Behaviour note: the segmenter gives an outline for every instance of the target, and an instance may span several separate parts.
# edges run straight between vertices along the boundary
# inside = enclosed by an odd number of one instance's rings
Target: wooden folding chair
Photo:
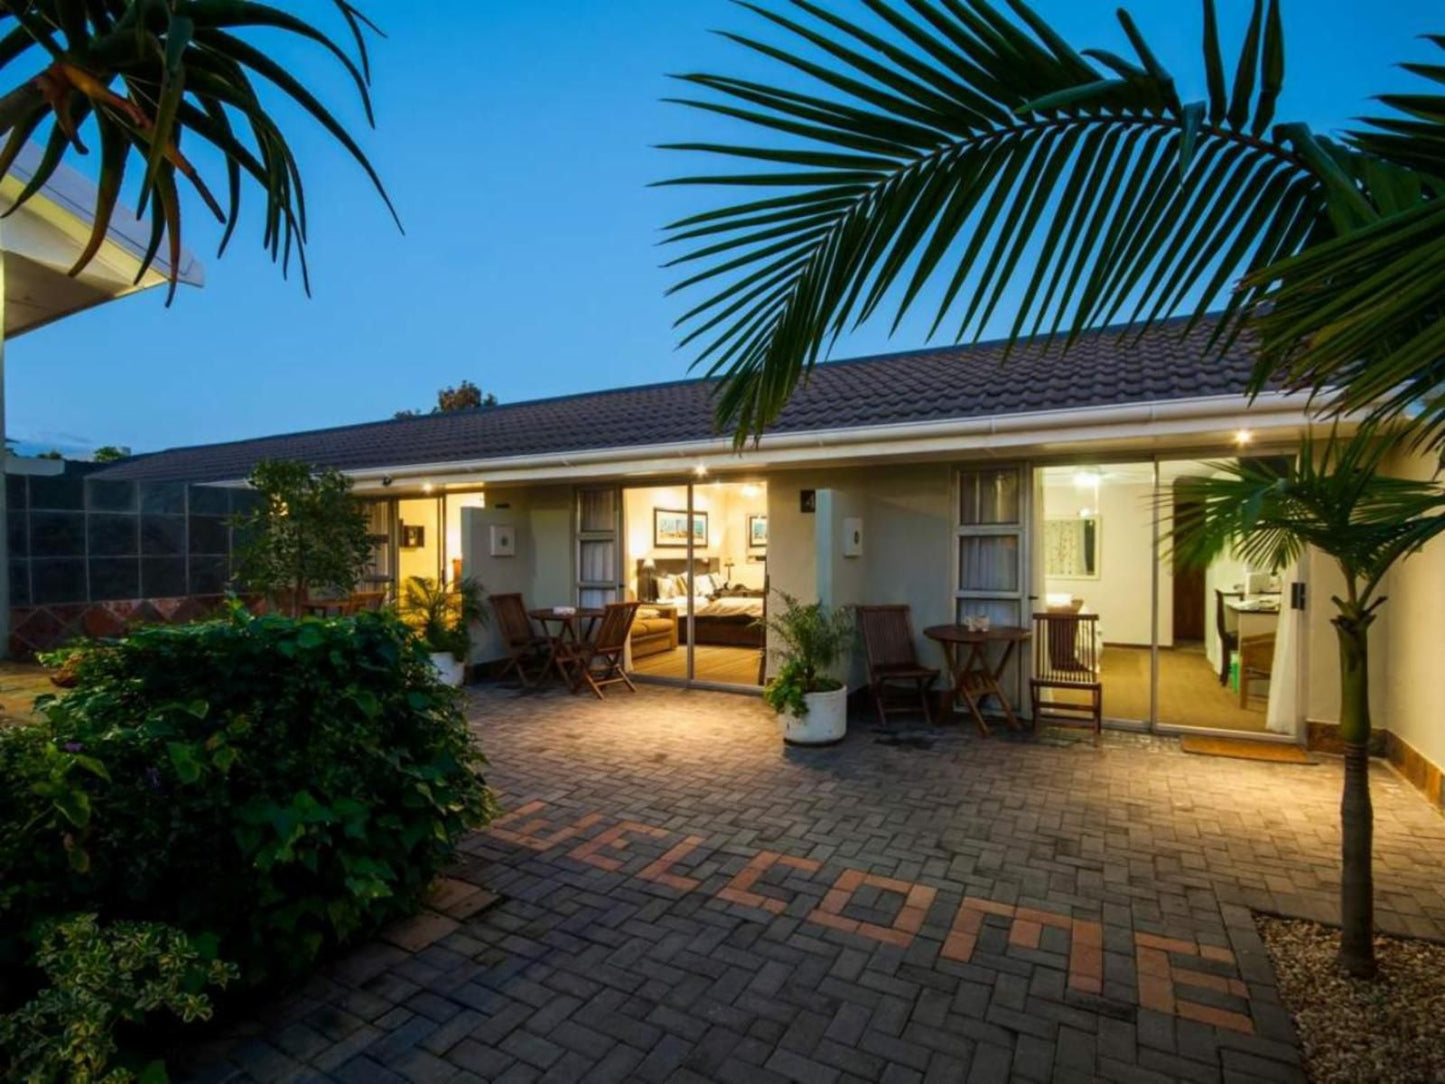
[[[1067,612],[1043,612],[1034,614],[1034,664],[1030,687],[1035,729],[1043,725],[1085,725],[1093,731],[1096,745],[1101,741],[1102,721],[1102,688],[1097,632],[1098,615]],[[1076,691],[1087,695],[1087,702],[1043,700],[1042,694],[1046,689],[1065,692]]]
[[[551,641],[535,631],[520,593],[507,594],[492,594],[490,598],[508,655],[508,662],[499,675],[499,681],[514,671],[523,688],[529,687],[543,675]],[[535,671],[529,675],[528,667],[535,663]]]
[[[632,692],[637,691],[625,671],[625,652],[631,627],[641,603],[635,600],[608,604],[594,638],[580,643],[567,642],[559,651],[559,660],[564,667],[576,666],[572,689],[575,694],[585,685],[600,699],[605,699],[604,686],[623,682]]]
[[[868,663],[870,690],[880,724],[886,726],[889,712],[912,711],[911,707],[887,708],[885,699],[886,685],[897,682],[911,683],[915,686],[925,722],[932,723],[928,692],[940,675],[940,670],[922,665],[917,659],[909,606],[905,605],[857,606],[857,620],[863,639]]]

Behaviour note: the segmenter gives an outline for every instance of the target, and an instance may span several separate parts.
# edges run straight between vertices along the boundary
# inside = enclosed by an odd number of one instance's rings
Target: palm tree
[[[84,140],[92,131],[99,144],[98,191],[91,237],[71,273],[76,274],[92,260],[103,242],[127,171],[139,169],[138,215],[150,217],[152,230],[140,274],[152,264],[164,239],[168,243],[174,295],[182,236],[182,205],[176,177],[184,178],[224,228],[219,248],[224,251],[237,224],[244,180],[258,186],[266,199],[263,242],[285,273],[294,252],[308,289],[305,255],[307,215],[301,172],[283,128],[262,100],[262,85],[280,92],[322,125],[368,175],[391,209],[377,172],[347,129],[291,69],[237,33],[254,30],[273,31],[325,50],[347,71],[356,88],[369,123],[372,119],[366,33],[377,28],[346,0],[332,0],[349,32],[352,48],[345,48],[312,24],[276,7],[243,0],[0,0],[0,76],[9,75],[15,83],[0,96],[0,132],[9,136],[0,152],[0,175],[7,173],[24,144],[49,123],[39,167],[15,201],[18,207],[39,191],[69,152],[88,153]],[[226,203],[218,200],[182,148],[198,141],[212,146],[226,163]]]
[[[709,374],[722,377],[717,419],[741,441],[762,434],[809,369],[841,334],[889,306],[895,327],[922,297],[935,298],[930,332],[962,339],[989,323],[1009,285],[1021,290],[1009,335],[1072,335],[1123,318],[1144,324],[1184,311],[1196,321],[1223,302],[1211,341],[1222,349],[1270,302],[1277,317],[1265,323],[1256,389],[1279,377],[1291,388],[1345,384],[1346,406],[1368,404],[1391,416],[1425,396],[1424,435],[1445,440],[1445,395],[1441,395],[1445,326],[1438,319],[1445,287],[1445,96],[1409,95],[1385,99],[1394,113],[1339,142],[1274,118],[1285,75],[1285,37],[1279,0],[1256,0],[1236,62],[1225,65],[1213,0],[1203,0],[1203,101],[1186,101],[1127,11],[1117,16],[1134,56],[1074,48],[1020,0],[858,0],[868,12],[852,19],[815,0],[779,0],[779,11],[744,2],[785,44],[729,32],[723,36],[789,70],[779,84],[695,72],[677,77],[703,94],[678,102],[741,122],[753,138],[737,143],[675,143],[670,147],[744,163],[740,172],[703,173],[665,183],[721,187],[738,200],[674,221],[667,240],[686,248],[671,264],[687,271],[673,290],[708,289],[677,321]],[[1392,283],[1408,284],[1383,308],[1377,292]],[[1445,81],[1440,66],[1412,66],[1426,80]]]
[[[1281,470],[1267,460],[1249,459],[1212,464],[1215,476],[1192,479],[1186,490],[1190,503],[1178,505],[1173,518],[1173,542],[1179,558],[1201,568],[1230,548],[1253,567],[1277,571],[1291,565],[1308,546],[1332,558],[1344,576],[1345,594],[1333,598],[1341,675],[1340,735],[1346,748],[1342,804],[1341,965],[1351,976],[1370,977],[1376,972],[1373,947],[1372,814],[1368,777],[1371,722],[1368,691],[1369,629],[1386,598],[1380,593],[1388,569],[1445,531],[1445,487],[1437,481],[1414,481],[1386,476],[1378,469],[1391,444],[1366,431],[1348,440],[1333,435],[1321,445],[1306,439],[1298,458]]]

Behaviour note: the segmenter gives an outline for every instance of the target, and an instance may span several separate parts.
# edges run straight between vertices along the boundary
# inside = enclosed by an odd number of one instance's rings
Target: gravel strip
[[[1335,965],[1340,931],[1313,922],[1258,916],[1258,927],[1272,958],[1282,1000],[1291,1011],[1303,1046],[1308,1075],[1315,1084],[1342,1082],[1445,1083],[1445,945],[1426,941],[1376,937],[1375,945],[1380,974],[1373,983],[1346,978]]]

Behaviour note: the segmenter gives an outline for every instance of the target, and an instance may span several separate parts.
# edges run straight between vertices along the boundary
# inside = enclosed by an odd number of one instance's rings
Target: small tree
[[[355,587],[372,555],[366,515],[360,501],[351,494],[352,481],[333,467],[314,471],[305,463],[269,459],[258,464],[247,481],[264,498],[255,510],[236,521],[244,536],[238,551],[237,576],[246,587],[277,601],[289,593],[289,611],[295,617],[312,586],[346,593]]]
[[[1368,979],[1376,970],[1373,948],[1372,813],[1368,775],[1371,722],[1368,689],[1368,631],[1386,597],[1378,593],[1388,569],[1445,530],[1445,488],[1438,480],[1416,481],[1384,476],[1377,469],[1390,444],[1364,431],[1349,441],[1333,436],[1321,449],[1307,439],[1297,460],[1282,469],[1260,459],[1210,465],[1218,476],[1195,479],[1187,488],[1191,503],[1174,509],[1174,548],[1184,562],[1202,567],[1230,547],[1251,564],[1277,571],[1289,565],[1309,546],[1334,559],[1345,579],[1344,597],[1333,597],[1341,670],[1340,736],[1346,748],[1342,803],[1341,966],[1350,975]]]
[[[499,402],[493,393],[483,393],[476,384],[468,380],[464,380],[454,387],[447,387],[437,390],[437,405],[431,409],[430,414],[448,413],[495,406]],[[398,419],[422,416],[420,411],[408,409],[395,412]]]
[[[129,447],[106,445],[98,448],[92,453],[92,461],[99,463],[108,463],[117,461],[128,457],[131,453]]]

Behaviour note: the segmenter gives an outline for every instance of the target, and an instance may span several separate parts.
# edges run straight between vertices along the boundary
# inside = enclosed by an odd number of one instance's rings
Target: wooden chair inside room
[[[1273,632],[1241,638],[1238,644],[1239,670],[1239,707],[1247,710],[1251,691],[1251,681],[1270,681],[1275,650],[1276,636]]]
[[[1035,728],[1044,725],[1085,726],[1093,731],[1096,744],[1102,739],[1102,688],[1097,630],[1098,615],[1048,611],[1034,614],[1034,656],[1030,690]],[[1045,691],[1077,695],[1079,699],[1043,699]]]
[[[1239,636],[1237,627],[1232,629],[1228,627],[1227,619],[1228,609],[1226,605],[1226,599],[1243,597],[1240,592],[1228,592],[1215,588],[1216,602],[1216,630],[1220,643],[1220,666],[1219,681],[1222,686],[1228,685],[1229,679],[1231,656],[1239,651]]]
[[[576,668],[572,686],[574,694],[587,686],[598,699],[605,699],[603,687],[621,683],[635,693],[636,689],[625,671],[625,654],[630,630],[641,603],[635,600],[608,604],[593,639],[579,643],[568,642],[560,649],[558,658],[564,669]]]
[[[857,619],[867,657],[870,693],[881,725],[887,726],[887,714],[914,710],[912,705],[888,706],[885,699],[889,684],[906,684],[914,687],[925,722],[932,723],[932,716],[929,704],[929,691],[940,675],[940,670],[922,665],[917,657],[909,607],[904,605],[857,606]]]
[[[542,676],[547,664],[550,640],[536,631],[528,614],[522,595],[518,593],[492,594],[490,599],[509,660],[498,676],[500,681],[513,672],[523,688],[529,687]]]

